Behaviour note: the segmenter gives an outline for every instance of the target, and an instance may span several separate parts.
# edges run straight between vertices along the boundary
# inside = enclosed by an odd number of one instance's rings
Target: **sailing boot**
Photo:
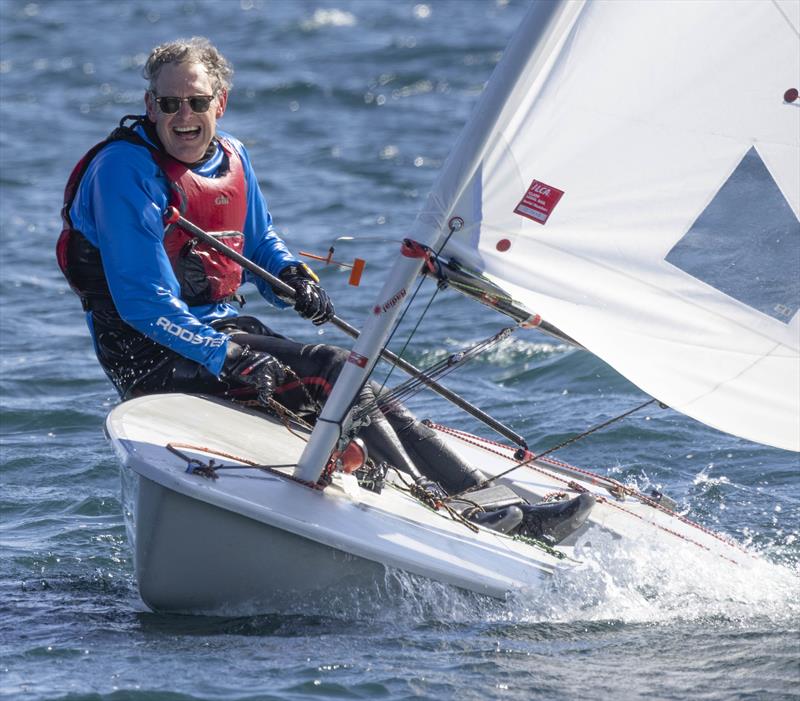
[[[512,505],[492,511],[486,511],[471,514],[467,516],[468,520],[474,523],[505,534],[512,532],[519,527],[523,520],[524,516],[522,509],[516,505]]]
[[[428,477],[444,486],[447,491],[452,494],[459,493],[486,483],[488,479],[480,470],[464,462],[441,438],[434,430],[420,422],[407,408],[397,402],[393,402],[383,410],[389,422],[401,441],[408,454],[423,473]]]
[[[580,528],[586,521],[595,502],[594,497],[588,493],[583,493],[570,500],[530,505],[525,503],[518,507],[524,512],[523,521],[519,528],[518,533],[539,540],[543,540],[554,545],[560,543]]]
[[[461,496],[450,499],[447,504],[469,521],[502,533],[509,533],[515,531],[522,523],[524,515],[520,506],[527,503],[511,489],[504,485],[495,485],[471,491]]]

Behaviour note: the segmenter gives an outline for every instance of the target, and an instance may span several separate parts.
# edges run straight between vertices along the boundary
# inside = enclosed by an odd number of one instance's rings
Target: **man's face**
[[[181,102],[178,111],[172,114],[165,113],[157,103],[154,97],[172,97],[184,98],[213,95],[213,84],[204,66],[197,63],[166,64],[161,69],[155,84],[155,96],[148,91],[145,95],[148,119],[155,124],[157,133],[167,152],[176,159],[188,164],[194,163],[203,157],[216,131],[216,121],[224,114],[227,98],[225,89],[216,95],[206,112],[194,113],[188,101]]]

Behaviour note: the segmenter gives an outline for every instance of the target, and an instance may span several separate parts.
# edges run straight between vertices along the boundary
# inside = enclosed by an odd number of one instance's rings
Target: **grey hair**
[[[143,75],[149,82],[149,90],[154,93],[156,81],[161,70],[166,64],[198,63],[204,66],[211,79],[215,95],[222,89],[229,90],[232,85],[233,68],[227,60],[206,37],[193,37],[189,39],[180,39],[159,45],[152,50],[143,69]]]

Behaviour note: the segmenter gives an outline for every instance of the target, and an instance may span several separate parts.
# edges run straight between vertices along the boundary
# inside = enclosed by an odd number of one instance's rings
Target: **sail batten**
[[[651,395],[694,418],[723,431],[782,448],[800,451],[800,99],[790,104],[783,97],[798,82],[800,3],[711,0],[695,3],[660,0],[534,3],[509,50],[514,55],[500,63],[454,154],[449,159],[413,231],[420,241],[436,239],[453,215],[462,218],[465,226],[449,239],[445,253],[483,273],[533,313],[539,313]]]

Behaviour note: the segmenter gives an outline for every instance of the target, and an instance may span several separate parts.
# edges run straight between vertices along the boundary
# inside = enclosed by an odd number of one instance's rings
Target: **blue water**
[[[688,561],[675,552],[652,553],[645,544],[611,545],[573,575],[564,575],[540,593],[501,604],[389,574],[391,596],[348,603],[334,591],[323,609],[225,618],[168,616],[149,613],[138,598],[122,517],[117,463],[102,434],[103,418],[118,399],[95,362],[78,303],[57,271],[53,254],[63,184],[74,162],[122,116],[142,110],[141,64],[152,45],[179,35],[207,34],[227,53],[236,68],[235,85],[222,126],[246,141],[278,225],[294,248],[324,254],[335,237],[352,235],[365,241],[337,246],[337,257],[368,260],[361,292],[347,286],[347,273],[329,268],[320,271],[342,317],[360,325],[364,301],[375,293],[390,262],[384,241],[402,238],[524,9],[524,3],[476,0],[417,3],[410,1],[124,0],[0,0],[0,147],[2,472],[0,578],[0,697],[12,699],[515,699],[790,699],[800,695],[799,472],[797,456],[723,435],[668,410],[645,411],[558,453],[558,457],[640,485],[661,485],[691,517],[754,547],[765,561],[733,575],[716,563]],[[448,379],[448,385],[504,420],[540,450],[644,401],[640,392],[591,355],[561,346],[534,332],[523,332]],[[449,293],[442,293],[410,345],[410,360],[423,365],[496,331],[505,320]],[[347,343],[335,330],[313,330],[289,312],[277,313],[251,294],[247,309],[290,335]],[[417,412],[486,435],[486,429],[430,395],[414,399]]]

